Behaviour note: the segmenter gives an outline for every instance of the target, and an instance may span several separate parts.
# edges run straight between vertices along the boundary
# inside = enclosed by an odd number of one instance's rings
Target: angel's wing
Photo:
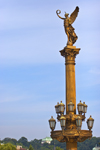
[[[79,7],[77,6],[76,8],[70,16],[71,25],[73,22],[74,22],[77,16],[79,11]]]

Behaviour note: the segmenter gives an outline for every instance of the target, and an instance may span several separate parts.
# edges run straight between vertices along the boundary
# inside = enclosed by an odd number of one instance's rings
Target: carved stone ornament
[[[73,129],[74,130],[70,129],[71,130],[67,129],[69,130],[62,130],[52,131],[51,133],[51,137],[54,139],[58,140],[60,142],[66,142],[66,138],[68,142],[70,138],[71,139],[73,139],[71,140],[78,142],[82,142],[88,138],[91,138],[92,136],[92,131],[85,130],[81,130]]]
[[[66,64],[70,63],[75,64],[75,59],[77,54],[79,54],[80,48],[76,48],[75,46],[66,46],[68,47],[64,47],[64,49],[60,51],[61,54],[64,58],[65,56],[65,64]]]

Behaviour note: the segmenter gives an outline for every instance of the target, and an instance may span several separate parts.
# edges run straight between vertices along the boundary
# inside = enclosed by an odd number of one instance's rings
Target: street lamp
[[[64,128],[66,124],[66,119],[63,115],[63,113],[60,118],[60,124],[62,129],[64,129]]]
[[[93,126],[94,120],[91,115],[90,116],[87,120],[87,125],[89,130],[91,130]]]
[[[59,103],[58,101],[56,106],[55,104],[55,108],[57,115],[59,112]]]
[[[49,119],[49,124],[52,131],[55,129],[56,122],[54,118],[53,117],[52,115],[50,121]]]
[[[77,105],[79,115],[80,114],[84,113],[83,112],[83,103],[81,101],[80,99],[80,101]]]
[[[86,113],[87,111],[87,107],[88,107],[85,103],[84,101],[83,103],[83,113]]]
[[[70,103],[68,105],[68,110],[69,112],[73,112],[74,110],[74,105],[70,99]]]
[[[64,114],[65,106],[62,102],[62,100],[59,105],[59,112],[60,114]]]
[[[76,123],[77,129],[81,129],[82,123],[82,119],[79,115],[76,119]]]

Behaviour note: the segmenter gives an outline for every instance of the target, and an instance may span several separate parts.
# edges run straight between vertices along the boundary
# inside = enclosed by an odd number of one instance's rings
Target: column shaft
[[[70,101],[71,99],[74,104],[74,112],[76,115],[76,95],[75,80],[75,64],[73,63],[69,63],[67,64],[66,62],[66,115],[68,112],[68,104]]]
[[[70,141],[72,140],[66,142],[66,150],[77,150],[77,142],[73,141],[73,142]]]
[[[74,112],[76,115],[76,90],[75,86],[76,88],[75,81],[75,58],[78,53],[79,55],[79,52],[80,48],[76,48],[75,46],[68,46],[66,47],[62,50],[60,51],[61,55],[65,57],[66,73],[66,114],[68,114],[68,104],[70,101],[71,99],[74,104]]]

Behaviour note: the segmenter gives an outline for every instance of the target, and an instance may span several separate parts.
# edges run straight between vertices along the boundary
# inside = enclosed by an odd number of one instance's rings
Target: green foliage
[[[21,137],[18,141],[18,143],[22,143],[24,145],[28,142],[27,138],[23,137]]]
[[[5,144],[8,143],[12,143],[10,144],[16,145],[17,141],[18,140],[11,138],[13,139],[9,138],[5,138],[3,141]],[[1,142],[2,142],[2,141],[1,141]]]
[[[6,143],[4,144],[9,143],[10,143],[16,146],[17,145],[21,145],[23,148],[27,149],[31,146],[30,145],[35,149],[33,150],[52,150],[54,149],[54,145],[55,146],[57,150],[66,150],[66,143],[61,143],[56,140],[54,140],[50,143],[52,144],[46,144],[48,143],[41,144],[41,138],[40,140],[36,139],[32,140],[33,141],[28,142],[27,138],[23,137],[22,137],[17,141],[16,139],[6,138],[4,140],[0,141],[2,143]],[[83,142],[79,143],[78,141],[78,148],[76,149],[81,150],[92,150],[93,147],[95,147],[95,145],[99,145],[100,143],[100,137],[98,138],[94,137],[89,140],[90,139],[88,139]],[[10,150],[8,149],[0,149],[1,150]],[[2,148],[2,145],[0,145],[0,148]],[[9,149],[12,150],[14,149]]]
[[[78,144],[78,150],[89,150],[93,149],[93,146],[94,148],[97,143],[97,146],[100,142],[100,136],[99,138],[93,137],[89,140],[90,139],[88,139],[83,142],[79,143]]]
[[[35,140],[33,140],[30,142],[29,143],[33,146],[35,150],[41,150],[41,140],[33,139]]]
[[[44,143],[39,150],[53,150],[54,146],[52,145],[50,145],[46,143]]]
[[[26,137],[22,137],[18,140],[19,146],[20,144],[23,148],[27,148],[27,150],[30,144],[27,139]]]
[[[30,143],[29,150],[34,150],[34,149]]]
[[[58,147],[56,147],[56,150],[64,150],[62,148]]]
[[[65,150],[66,150],[66,143],[64,143],[66,142],[62,143],[56,140],[53,140],[51,143],[51,145],[55,145],[55,147],[59,147]]]
[[[0,150],[16,150],[16,146],[15,146],[10,143],[9,143],[2,145],[0,143]]]

